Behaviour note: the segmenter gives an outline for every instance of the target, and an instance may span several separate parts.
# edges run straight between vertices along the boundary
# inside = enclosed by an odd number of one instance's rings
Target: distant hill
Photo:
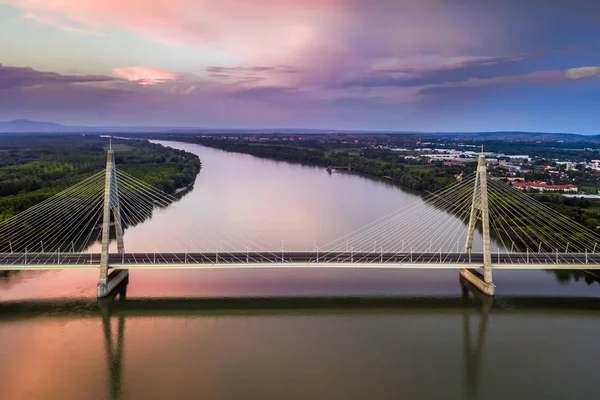
[[[558,133],[536,132],[506,131],[500,131],[496,132],[453,132],[437,133],[440,137],[459,138],[463,138],[469,140],[475,139],[509,141],[567,141],[571,142],[576,141],[582,141],[597,140],[600,135],[585,135],[570,133]]]
[[[433,132],[399,131],[349,130],[288,128],[282,129],[263,129],[259,128],[255,129],[190,127],[148,126],[79,126],[63,125],[57,123],[19,119],[0,123],[0,133],[166,133],[211,134],[273,134],[277,133],[286,134],[341,134],[345,133],[356,134],[413,134],[427,136],[454,137],[454,138],[519,141],[530,141],[534,140],[547,141],[558,141],[562,140],[577,141],[600,140],[600,135],[583,135],[567,133],[522,132],[516,131],[482,132]]]
[[[383,131],[343,130],[321,129],[272,129],[264,129],[260,128],[256,129],[222,128],[191,127],[147,126],[75,126],[65,125],[49,122],[44,122],[22,119],[4,122],[0,122],[0,133],[83,133],[87,132],[100,133],[133,133],[137,132],[142,133],[162,132],[167,133],[226,133],[239,134],[262,133],[284,133],[288,134],[299,133],[318,133],[322,134],[327,133],[400,133],[402,132]]]
[[[107,132],[151,132],[164,131],[165,128],[155,127],[125,127],[103,126],[76,126],[57,124],[59,123],[35,121],[23,119],[4,122],[0,122],[0,133],[77,133],[94,132],[98,133]]]
[[[0,132],[11,132],[15,133],[32,132],[58,132],[63,131],[69,129],[67,126],[55,123],[49,122],[45,122],[33,121],[25,119],[20,119],[4,122],[0,122]]]

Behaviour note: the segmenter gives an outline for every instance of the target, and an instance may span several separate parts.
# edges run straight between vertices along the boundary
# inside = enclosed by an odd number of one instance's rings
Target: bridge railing
[[[323,255],[313,251],[290,251],[279,254],[241,251],[224,253],[214,252],[134,253],[112,254],[108,258],[111,265],[125,266],[148,265],[168,266],[177,265],[201,266],[206,265],[286,265],[320,265],[324,266],[349,265],[359,265],[370,266],[385,265],[389,266],[418,265],[465,267],[480,267],[483,263],[483,253],[408,252],[404,253],[388,252],[336,252]],[[552,267],[557,265],[586,267],[600,265],[600,254],[576,253],[539,253],[497,252],[492,255],[493,265],[497,267],[506,266],[545,266]],[[0,266],[4,269],[23,266],[32,269],[36,267],[63,266],[94,267],[100,264],[100,253],[0,253]]]

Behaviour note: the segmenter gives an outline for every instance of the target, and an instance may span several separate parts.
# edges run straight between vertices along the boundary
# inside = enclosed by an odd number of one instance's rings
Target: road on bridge
[[[150,267],[154,265],[167,267],[186,265],[199,267],[218,264],[245,265],[319,264],[342,265],[354,264],[389,265],[426,265],[477,267],[483,265],[483,253],[452,253],[414,252],[410,253],[374,252],[282,252],[207,252],[199,253],[140,253],[110,254],[109,265],[119,268],[125,268],[128,264],[132,267],[144,265]],[[39,269],[75,266],[80,267],[97,267],[100,263],[100,253],[0,253],[0,269]],[[600,266],[600,254],[540,253],[492,253],[492,262],[494,266],[509,265],[534,266],[547,265],[549,269],[557,265],[589,267]]]

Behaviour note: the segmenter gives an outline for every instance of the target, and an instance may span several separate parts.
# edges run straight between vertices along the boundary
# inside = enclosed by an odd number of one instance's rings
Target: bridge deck
[[[204,253],[141,253],[111,254],[109,258],[110,267],[114,269],[205,268],[298,268],[302,267],[339,268],[436,268],[444,269],[477,268],[483,264],[483,253],[441,253],[341,252],[324,253],[310,252],[242,252],[228,253],[206,252]],[[498,269],[576,269],[585,270],[600,269],[600,254],[542,253],[497,253],[492,256],[493,268]],[[0,253],[0,270],[86,269],[100,268],[100,253]]]

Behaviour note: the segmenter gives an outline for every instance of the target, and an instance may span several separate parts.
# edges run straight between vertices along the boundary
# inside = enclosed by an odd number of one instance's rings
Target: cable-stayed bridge
[[[480,156],[477,172],[329,243],[306,250],[285,249],[252,236],[248,238],[234,232],[220,232],[213,226],[185,225],[167,234],[158,232],[163,247],[145,252],[128,253],[125,249],[125,232],[130,228],[142,224],[162,209],[176,207],[178,199],[115,167],[113,151],[108,151],[106,170],[91,175],[77,184],[49,198],[0,224],[0,270],[28,270],[93,268],[99,270],[98,297],[105,297],[126,277],[129,269],[156,268],[455,268],[485,294],[494,295],[492,269],[556,269],[589,270],[600,269],[600,235],[575,222],[501,181],[488,178],[485,158]]]

